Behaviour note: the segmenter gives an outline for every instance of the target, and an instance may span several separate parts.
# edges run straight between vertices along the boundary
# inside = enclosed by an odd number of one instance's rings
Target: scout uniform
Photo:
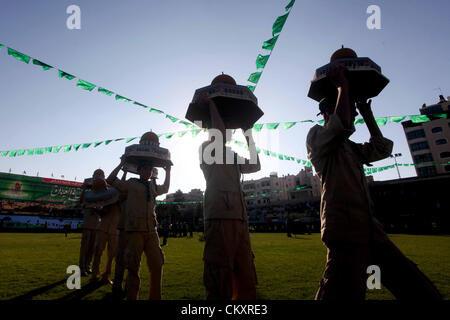
[[[102,211],[106,213],[101,216],[96,238],[92,277],[95,280],[98,276],[101,259],[103,252],[107,245],[107,258],[104,270],[102,274],[103,279],[109,280],[111,272],[112,262],[116,253],[118,238],[118,232],[117,228],[120,212],[119,204],[115,203],[105,207]]]
[[[125,252],[127,244],[127,234],[125,230],[126,212],[126,194],[121,194],[119,202],[120,207],[120,211],[119,220],[117,225],[117,229],[119,233],[118,243],[116,256],[115,271],[113,286],[115,290],[119,289],[122,290],[122,285],[125,269]]]
[[[217,299],[225,300],[234,299],[244,300],[256,299],[256,286],[257,282],[254,261],[254,257],[251,247],[248,228],[247,214],[240,182],[241,172],[252,172],[253,165],[240,165],[235,162],[232,164],[200,164],[206,181],[206,187],[204,199],[204,232],[205,244],[203,257],[204,263],[204,274],[203,278],[206,291],[206,298],[210,300]],[[230,149],[225,147],[224,158],[227,152],[231,152],[236,162],[239,156]],[[211,141],[205,141],[201,147],[199,152],[203,155],[203,150]]]
[[[324,126],[317,125],[310,129],[306,143],[308,156],[321,181],[322,187],[320,212],[321,216],[321,232],[322,240],[328,250],[326,268],[315,299],[334,300],[343,299],[364,300],[366,287],[367,267],[372,264],[379,266],[381,271],[381,282],[398,298],[435,298],[440,295],[431,283],[410,260],[406,258],[389,239],[373,216],[374,206],[371,199],[367,182],[364,174],[363,165],[386,158],[391,154],[393,142],[381,136],[371,138],[369,143],[358,144],[347,139],[356,129],[345,129],[338,115],[333,113]]]
[[[150,274],[150,299],[161,299],[162,279],[162,269],[164,262],[164,257],[157,232],[157,224],[155,210],[155,197],[168,192],[169,186],[165,185],[157,186],[149,181],[143,181],[133,178],[126,181],[122,181],[116,178],[112,184],[116,188],[121,192],[127,193],[127,199],[125,207],[125,213],[126,217],[125,226],[125,230],[127,234],[127,243],[125,253],[125,263],[128,270],[127,285],[127,300],[136,300],[139,294],[140,282],[139,272],[142,254],[145,253]]]
[[[86,275],[86,274],[91,272],[90,265],[94,254],[95,244],[96,235],[99,223],[99,216],[95,210],[90,208],[86,208],[82,211],[84,211],[83,227],[81,243],[80,249],[79,266],[82,274]]]

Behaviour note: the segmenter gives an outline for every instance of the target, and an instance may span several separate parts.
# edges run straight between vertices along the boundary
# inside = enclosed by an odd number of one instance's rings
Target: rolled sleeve
[[[157,196],[164,194],[168,192],[169,186],[165,184],[161,185],[157,185],[156,188],[156,192]]]
[[[390,156],[392,152],[393,146],[393,142],[385,137],[379,136],[381,137],[372,137],[368,143],[360,144],[356,144],[360,152],[363,157],[364,162],[368,163],[373,162],[384,159]]]

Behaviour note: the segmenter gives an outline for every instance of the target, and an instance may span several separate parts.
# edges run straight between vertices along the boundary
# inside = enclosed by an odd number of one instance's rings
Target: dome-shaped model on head
[[[344,48],[344,46],[341,46],[343,47],[339,49],[333,53],[330,59],[330,63],[337,59],[348,58],[357,58],[357,55],[355,51],[349,48]]]
[[[159,138],[154,132],[150,131],[148,132],[147,132],[143,135],[142,136],[139,143],[142,144],[151,144],[159,146]]]
[[[219,83],[226,83],[236,85],[236,81],[230,76],[222,73],[222,74],[217,76],[212,80],[211,85],[213,85]]]

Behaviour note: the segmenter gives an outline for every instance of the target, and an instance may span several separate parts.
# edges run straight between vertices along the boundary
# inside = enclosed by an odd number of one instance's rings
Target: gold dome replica
[[[172,166],[173,164],[170,158],[171,158],[169,150],[161,147],[159,147],[159,137],[155,133],[150,131],[144,134],[140,139],[139,144],[135,144],[127,147],[126,146],[124,155],[126,158],[126,162],[124,166],[124,170],[137,174],[138,174],[137,169],[139,163],[144,162],[149,164],[154,167],[161,167]]]
[[[199,96],[205,96],[212,99],[217,105],[218,111],[222,118],[226,127],[230,129],[245,128],[252,127],[255,122],[264,114],[258,106],[257,98],[249,88],[241,85],[237,85],[235,80],[230,76],[223,73],[213,79],[210,85],[196,90],[192,101],[196,101]],[[185,118],[193,122],[198,121],[202,121],[202,127],[206,128],[210,128],[210,117],[208,105],[204,104],[190,102]]]
[[[349,72],[348,75],[350,87],[350,96],[357,100],[364,100],[378,95],[385,87],[389,83],[389,79],[382,75],[380,67],[368,57],[357,57],[356,52],[349,48],[345,48],[343,47],[332,54],[329,63],[317,69],[315,73],[307,96],[317,101],[328,96],[337,96],[337,91],[335,87],[326,76],[330,68],[341,65],[347,68]]]

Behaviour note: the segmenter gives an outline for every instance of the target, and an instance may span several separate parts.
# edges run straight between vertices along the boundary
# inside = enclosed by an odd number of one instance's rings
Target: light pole
[[[401,157],[403,155],[400,153],[394,153],[396,154],[392,154],[391,153],[390,158],[394,158],[395,164],[397,171],[399,179],[401,179],[401,178],[398,166],[396,159],[397,157]]]

